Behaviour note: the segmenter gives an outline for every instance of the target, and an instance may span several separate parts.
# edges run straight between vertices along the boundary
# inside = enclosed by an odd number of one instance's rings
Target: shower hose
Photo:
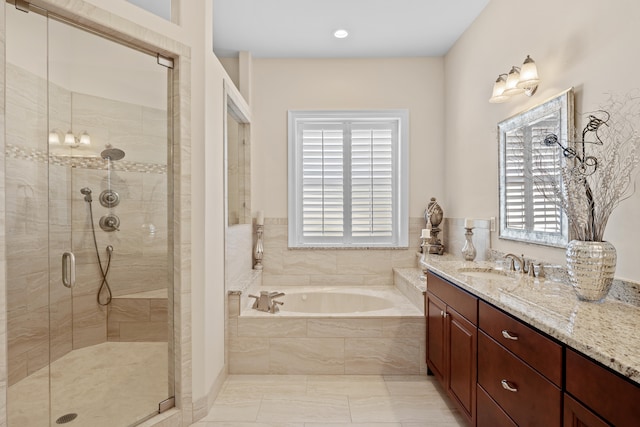
[[[106,306],[112,301],[112,293],[107,278],[110,268],[113,250],[113,246],[109,245],[105,248],[108,256],[106,268],[103,268],[97,242],[94,222],[93,218],[92,205],[92,201],[87,201],[89,206],[92,232],[94,244],[102,279],[97,295],[97,301],[99,305]],[[106,298],[103,302],[101,296],[106,291]]]

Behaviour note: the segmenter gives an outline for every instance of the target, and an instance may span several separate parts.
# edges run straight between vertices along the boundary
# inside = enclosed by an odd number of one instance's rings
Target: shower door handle
[[[72,288],[75,284],[76,280],[76,274],[75,257],[72,252],[64,252],[62,256],[62,282],[64,286],[68,288]]]

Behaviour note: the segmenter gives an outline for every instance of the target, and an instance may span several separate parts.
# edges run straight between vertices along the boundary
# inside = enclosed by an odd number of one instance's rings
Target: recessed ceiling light
[[[339,29],[334,32],[334,36],[337,38],[341,39],[346,38],[349,34],[347,30],[343,29]]]

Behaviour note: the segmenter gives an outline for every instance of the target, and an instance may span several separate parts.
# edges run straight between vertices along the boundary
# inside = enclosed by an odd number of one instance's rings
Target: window
[[[289,111],[289,247],[407,247],[408,240],[408,110],[403,110],[379,111]]]

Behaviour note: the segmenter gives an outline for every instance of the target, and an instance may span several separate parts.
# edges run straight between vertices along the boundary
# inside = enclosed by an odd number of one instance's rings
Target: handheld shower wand
[[[114,248],[110,244],[106,248],[107,254],[108,255],[106,268],[103,266],[98,247],[93,218],[92,203],[92,196],[91,198],[92,190],[88,187],[83,187],[80,191],[84,196],[84,200],[88,203],[89,209],[89,214],[91,225],[91,229],[93,237],[94,246],[102,279],[97,295],[97,301],[99,305],[106,306],[112,301],[112,295],[110,286],[107,280],[107,276],[109,272]],[[106,293],[104,299],[102,296],[103,292]]]
[[[91,193],[92,195],[92,191],[89,187],[85,187],[80,190],[80,192],[85,196],[84,199],[85,201],[90,203],[92,202],[92,198]]]

